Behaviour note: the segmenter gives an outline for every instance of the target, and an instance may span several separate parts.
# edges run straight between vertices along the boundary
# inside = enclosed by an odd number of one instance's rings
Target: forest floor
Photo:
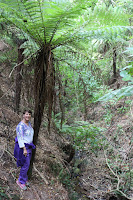
[[[86,162],[81,162],[79,167],[80,173],[75,177],[77,184],[75,187],[75,191],[79,193],[79,200],[106,200],[129,199],[133,199],[133,185],[132,176],[133,174],[132,169],[133,165],[132,152],[132,144],[133,118],[132,97],[128,97],[117,102],[101,103],[94,104],[88,107],[88,122],[97,127],[101,127],[101,132],[98,137],[102,143],[99,148],[91,149],[91,146],[88,142],[85,147],[85,153],[81,156],[81,160]],[[37,146],[36,159],[33,170],[31,185],[27,191],[23,191],[15,184],[19,174],[19,168],[17,168],[13,155],[14,141],[16,135],[15,130],[17,123],[21,120],[21,116],[14,112],[13,108],[14,94],[14,88],[5,72],[1,74],[0,85],[1,85],[0,92],[0,155],[0,200],[10,199],[15,200],[19,199],[26,200],[69,200],[70,198],[67,190],[64,185],[60,182],[59,175],[61,176],[60,165],[64,166],[64,169],[69,171],[64,160],[65,154],[60,147],[62,143],[69,144],[62,135],[58,134],[54,131],[49,135],[45,127],[43,125],[40,132]],[[112,88],[115,89],[117,85],[113,84]],[[121,81],[121,86],[124,84]],[[76,197],[72,199],[76,200]]]

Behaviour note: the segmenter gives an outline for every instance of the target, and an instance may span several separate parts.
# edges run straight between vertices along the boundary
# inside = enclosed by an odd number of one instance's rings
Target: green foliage
[[[121,114],[125,113],[130,109],[129,105],[128,107],[124,106],[123,107],[117,108],[117,112]]]
[[[86,61],[84,57],[83,58],[79,56],[77,58],[76,55],[72,57],[71,53],[70,55],[67,51],[66,56],[64,52],[64,55],[67,59],[67,61],[62,59],[60,61],[59,57],[55,57],[58,61],[58,65],[56,66],[56,70],[59,70],[60,75],[62,84],[62,87],[66,89],[65,90],[66,96],[64,97],[62,93],[62,96],[63,102],[67,111],[71,110],[74,113],[79,110],[83,112],[84,108],[83,102],[86,103],[86,107],[87,106],[92,102],[96,101],[96,99],[100,96],[98,95],[102,95],[103,87],[99,85],[98,81],[96,79],[93,75],[90,69],[91,61],[90,59],[90,62]],[[74,106],[77,105],[77,107]]]
[[[64,123],[62,129],[60,129],[60,122],[57,120],[55,120],[55,124],[56,126],[60,131],[62,133],[68,136],[69,134],[72,141],[73,145],[76,149],[88,150],[89,149],[93,151],[94,152],[101,147],[102,143],[102,140],[100,132],[102,132],[102,128],[98,127],[96,127],[92,125],[87,122],[83,121],[76,121],[70,126]]]
[[[108,101],[112,99],[117,99],[117,100],[126,97],[124,96],[129,96],[133,95],[133,61],[129,61],[130,63],[131,64],[127,66],[121,70],[120,74],[122,78],[124,81],[128,81],[128,86],[125,86],[120,89],[114,90],[115,91],[110,91],[110,92],[106,94],[102,97],[97,100],[102,101]],[[127,50],[123,52],[126,53],[127,53],[131,56],[128,57],[132,58],[133,56],[133,47],[129,47],[131,48],[127,48]]]
[[[113,91],[112,91],[108,93],[102,97],[97,100],[100,101],[108,101],[112,99],[114,99],[118,100],[125,97],[125,96],[129,96],[133,95],[133,85],[129,86],[131,85],[127,86],[126,86],[121,89],[120,89]]]
[[[103,118],[106,124],[106,125],[110,125],[111,123],[111,121],[113,117],[113,115],[110,109],[107,109],[106,115],[105,113],[103,116]]]
[[[120,73],[121,76],[124,81],[126,81],[133,82],[133,76],[132,78],[133,74],[133,63],[132,61],[131,65],[125,67]]]
[[[19,47],[24,49],[23,53],[25,56],[26,57],[32,56],[33,58],[35,56],[39,49],[39,47],[35,41],[26,34],[22,34],[25,35],[25,39],[28,39]]]

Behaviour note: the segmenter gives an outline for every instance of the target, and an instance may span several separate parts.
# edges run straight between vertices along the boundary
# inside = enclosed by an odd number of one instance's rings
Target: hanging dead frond
[[[46,52],[47,54],[46,53],[47,59],[46,58],[47,62],[47,69],[46,84],[47,99],[48,107],[48,130],[50,133],[50,125],[51,121],[52,109],[53,103],[54,87],[54,81],[55,83],[54,76],[54,70],[53,59],[53,55],[51,51],[51,47],[50,44],[47,48]]]

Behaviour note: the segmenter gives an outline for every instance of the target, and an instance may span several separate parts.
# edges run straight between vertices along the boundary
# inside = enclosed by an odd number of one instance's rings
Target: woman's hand
[[[27,154],[27,151],[25,146],[23,149],[23,154],[26,158]]]

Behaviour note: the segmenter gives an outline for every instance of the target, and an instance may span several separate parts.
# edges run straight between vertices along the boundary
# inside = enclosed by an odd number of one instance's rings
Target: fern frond
[[[126,96],[132,96],[133,94],[133,85],[129,85],[131,86],[127,86],[117,90],[113,91],[112,91],[108,93],[102,97],[97,100],[99,101],[108,101],[114,99],[118,99],[118,100],[125,97]]]
[[[91,39],[96,39],[96,40],[100,39],[106,40],[110,40],[114,39],[115,40],[119,38],[120,37],[124,36],[126,31],[129,30],[132,34],[133,32],[133,27],[129,26],[114,26],[112,27],[104,27],[99,29],[99,27],[95,28],[94,27],[90,27],[90,30],[86,31],[85,29],[82,29],[82,27],[78,30],[74,30],[69,33],[62,34],[56,41],[53,41],[53,48],[67,44],[78,44],[78,40],[79,41],[83,40],[85,42],[93,40]]]
[[[39,51],[40,48],[34,40],[33,40],[28,36],[24,37],[28,39],[19,47],[24,49],[23,54],[26,56],[24,57],[29,57],[31,55],[35,55],[36,52]]]

